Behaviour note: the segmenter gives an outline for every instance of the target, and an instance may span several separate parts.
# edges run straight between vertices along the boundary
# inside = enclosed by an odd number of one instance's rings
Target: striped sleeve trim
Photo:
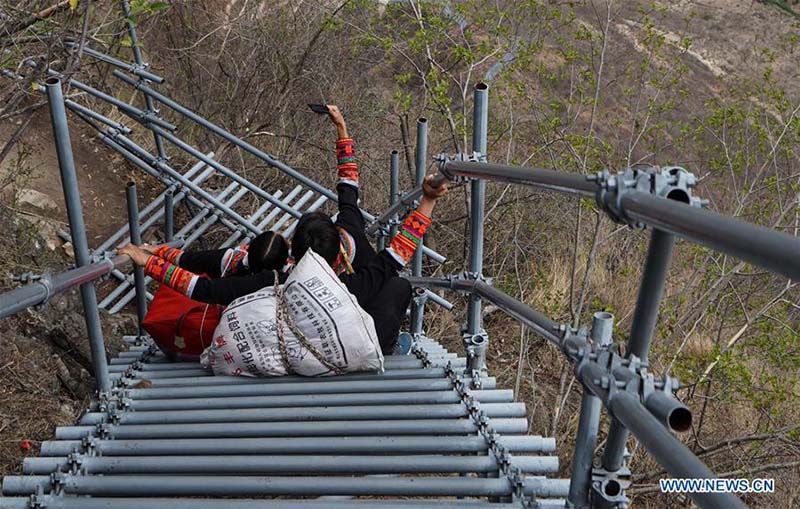
[[[221,260],[220,272],[223,277],[245,271],[249,267],[248,258],[248,253],[249,245],[242,245],[227,250]]]
[[[174,264],[179,265],[180,256],[184,253],[181,249],[171,247],[167,245],[163,245],[156,251],[155,255],[168,261]]]
[[[352,138],[338,139],[336,143],[337,167],[338,183],[344,183],[359,188],[359,172],[354,150],[354,143]]]
[[[191,297],[197,282],[199,280],[199,276],[187,270],[183,269],[156,255],[152,255],[148,259],[145,265],[145,274],[157,281],[189,297]]]
[[[405,266],[413,256],[424,235],[431,223],[431,219],[415,210],[405,221],[396,235],[393,239],[387,251],[399,264]]]

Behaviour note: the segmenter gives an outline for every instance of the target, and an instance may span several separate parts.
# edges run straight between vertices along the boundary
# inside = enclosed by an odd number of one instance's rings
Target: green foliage
[[[142,16],[150,15],[170,8],[169,2],[150,0],[131,0],[130,5],[130,16],[125,20],[135,25]],[[122,40],[122,46],[130,47],[133,45],[129,37],[127,40]]]
[[[800,14],[796,11],[784,0],[761,0],[763,3],[774,6],[786,13],[797,18],[800,18]]]
[[[165,10],[170,8],[169,2],[148,0],[132,0],[130,3],[130,7],[131,15],[135,17],[144,14],[151,14],[156,12]]]

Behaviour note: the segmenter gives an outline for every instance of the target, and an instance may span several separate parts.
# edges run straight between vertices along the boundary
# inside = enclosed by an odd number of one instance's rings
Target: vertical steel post
[[[415,186],[421,185],[425,177],[426,170],[427,150],[427,119],[422,117],[417,120],[417,131],[415,161],[416,165]],[[411,324],[411,331],[413,335],[418,336],[423,333],[423,328],[424,308],[425,300],[421,298],[416,298],[412,301]],[[421,242],[414,254],[412,262],[412,276],[421,277],[423,257],[422,243]]]
[[[637,356],[646,367],[653,333],[656,325],[659,310],[675,240],[674,235],[658,230],[653,230],[643,271],[627,349],[627,356]],[[623,465],[628,432],[616,419],[611,424],[602,460],[602,467],[609,471],[616,471]]]
[[[121,0],[124,15],[134,57],[137,66],[143,69],[147,67],[140,48],[137,34],[134,22],[131,16],[130,4],[128,0]],[[157,133],[153,133],[158,155],[162,160],[168,160],[164,147],[163,141]],[[153,99],[148,95],[144,93],[147,111],[157,115],[159,111],[155,108]],[[139,77],[140,82],[143,82],[148,85],[151,81]]]
[[[130,239],[132,244],[138,246],[142,244],[139,217],[138,199],[136,185],[134,182],[129,182],[126,189],[126,193],[128,212]],[[135,290],[137,313],[138,320],[139,336],[143,336],[144,332],[142,325],[147,312],[146,287],[144,271],[143,267],[135,266],[134,271]]]
[[[592,472],[594,455],[599,427],[599,421],[603,403],[584,386],[581,402],[578,427],[572,465],[572,471],[568,501],[570,509],[587,509],[591,508],[590,493]],[[614,317],[611,313],[603,312],[598,312],[594,314],[591,336],[595,343],[604,346],[611,345]]]
[[[164,200],[164,227],[165,241],[169,242],[173,241],[174,235],[174,199],[172,190],[168,190],[165,195]]]
[[[65,106],[60,79],[48,78],[45,83],[47,91],[57,155],[77,267],[83,267],[91,263],[83,216],[78,183],[70,139]],[[84,315],[89,339],[94,371],[98,389],[102,393],[109,393],[110,387],[106,355],[98,308],[94,283],[88,282],[81,285],[80,289],[84,310]]]
[[[399,182],[400,170],[399,153],[396,149],[391,152],[390,165],[390,205],[394,205],[399,201],[400,195],[400,186]],[[390,228],[390,238],[393,238],[397,234],[398,228],[396,224],[397,216],[396,216],[391,219],[393,224]]]
[[[470,209],[470,238],[469,271],[472,278],[480,279],[482,275],[484,238],[485,192],[487,183],[481,179],[473,179],[470,183],[471,204]],[[488,344],[488,339],[481,326],[481,297],[474,293],[469,296],[467,315],[467,323],[464,339],[468,357],[468,370],[479,370],[485,368],[485,351]],[[478,83],[474,90],[473,134],[472,145],[473,151],[479,153],[481,161],[486,162],[488,119],[488,85],[484,83]]]
[[[389,205],[392,206],[399,200],[399,152],[396,150],[392,150],[390,156],[390,196]],[[395,223],[397,219],[396,216],[390,219],[390,224],[388,237],[389,241],[397,234],[397,227]],[[386,237],[381,237],[382,247],[385,247],[386,241]]]

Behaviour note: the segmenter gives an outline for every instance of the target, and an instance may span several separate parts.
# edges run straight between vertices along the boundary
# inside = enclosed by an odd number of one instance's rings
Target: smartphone
[[[325,115],[329,114],[330,113],[328,108],[327,105],[321,104],[313,104],[309,103],[308,106],[312,111],[318,114]]]

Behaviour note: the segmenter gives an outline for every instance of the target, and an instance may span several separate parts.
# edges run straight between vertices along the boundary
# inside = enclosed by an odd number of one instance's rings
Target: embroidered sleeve
[[[173,264],[179,265],[180,256],[184,253],[181,249],[171,247],[167,245],[163,245],[156,251],[155,255],[168,261]]]
[[[354,143],[352,138],[339,139],[336,143],[337,164],[338,174],[338,184],[344,183],[359,188],[359,175],[358,168],[354,152]]]
[[[402,265],[406,265],[413,255],[417,247],[420,243],[427,229],[431,223],[431,219],[415,210],[405,221],[392,241],[387,251],[396,261]]]
[[[248,253],[249,245],[242,245],[227,250],[221,259],[220,270],[222,277],[243,272],[249,267],[248,260]]]
[[[196,284],[200,277],[192,272],[181,268],[165,259],[158,256],[152,255],[148,259],[145,265],[145,274],[157,281],[179,292],[191,297]]]

